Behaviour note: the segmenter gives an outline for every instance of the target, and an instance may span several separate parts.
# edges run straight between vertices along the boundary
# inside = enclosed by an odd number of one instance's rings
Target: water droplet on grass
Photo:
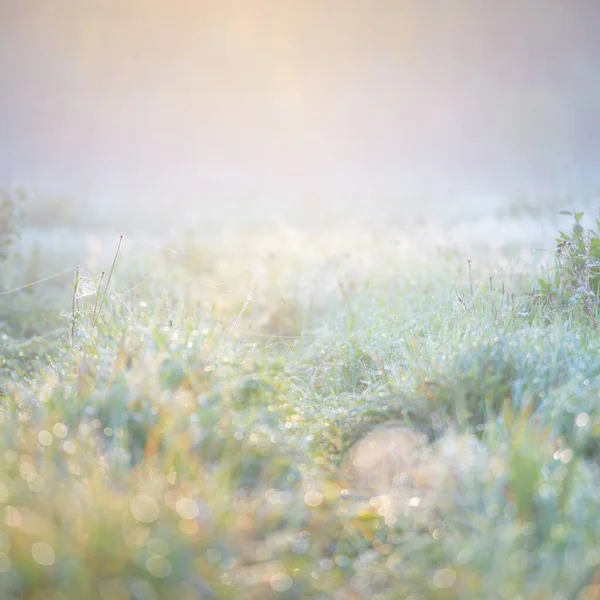
[[[449,589],[453,587],[456,582],[457,577],[456,573],[453,569],[445,568],[436,571],[432,577],[431,582],[431,587],[438,589]]]
[[[46,447],[51,445],[53,440],[52,434],[50,432],[46,431],[40,431],[38,434],[38,440],[41,445],[46,446]]]
[[[276,591],[282,592],[288,590],[292,587],[293,583],[292,578],[288,575],[284,573],[278,573],[270,577],[269,582],[272,588]]]
[[[184,519],[188,519],[188,520],[196,518],[199,514],[199,508],[196,502],[188,498],[182,498],[176,502],[176,510],[179,515]]]
[[[319,506],[323,502],[324,496],[320,491],[316,490],[311,490],[305,494],[304,498],[304,502],[310,507],[314,508]]]
[[[52,547],[48,544],[41,542],[37,542],[32,545],[31,553],[34,560],[39,564],[43,566],[50,566],[54,565],[56,559],[54,551]]]
[[[152,523],[158,519],[160,512],[157,502],[149,496],[139,495],[132,498],[130,502],[130,509],[134,517],[137,520],[144,523]]]
[[[162,556],[152,556],[147,559],[146,564],[146,568],[151,575],[157,578],[164,578],[169,577],[172,573],[172,568],[169,560]]]

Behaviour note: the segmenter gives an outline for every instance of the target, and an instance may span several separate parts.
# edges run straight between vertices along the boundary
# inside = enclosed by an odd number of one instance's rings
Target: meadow
[[[592,206],[581,213],[556,214],[576,203],[560,200],[550,203],[517,201],[501,208],[420,217],[408,208],[379,218],[332,219],[295,226],[265,223],[160,234],[161,229],[94,233],[75,220],[59,230],[55,214],[26,212],[19,240],[4,234],[0,304],[0,596],[4,600],[192,600],[225,599],[522,600],[600,600],[600,337],[598,333],[599,229]]]

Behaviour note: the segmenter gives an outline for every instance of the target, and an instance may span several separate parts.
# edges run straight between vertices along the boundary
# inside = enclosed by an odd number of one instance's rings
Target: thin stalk
[[[254,272],[252,272],[252,277],[250,285],[250,289],[246,298],[236,318],[229,331],[225,340],[226,344],[230,340],[248,306],[252,299],[254,288]]]
[[[493,279],[491,275],[489,278],[490,291],[491,295],[491,303],[492,321],[495,321],[497,315],[496,314],[495,302],[493,284]]]
[[[469,274],[470,291],[471,297],[473,314],[475,311],[474,294],[472,276],[472,263],[470,259],[468,260]]]
[[[93,324],[95,323],[97,311],[99,300],[101,293],[101,287],[102,283],[105,273],[106,272],[102,271],[100,279],[100,282],[98,283],[95,303],[93,312],[92,323]]]
[[[74,283],[72,299],[72,339],[74,343],[76,328],[76,313],[75,315],[76,307],[76,297],[79,281],[79,266],[77,266],[76,269],[75,279]]]
[[[94,327],[99,316],[103,305],[103,300],[107,293],[111,279],[118,257],[124,236],[125,235],[121,234],[115,255],[109,274],[104,292],[104,294],[101,299],[100,297],[98,309],[93,322]]]

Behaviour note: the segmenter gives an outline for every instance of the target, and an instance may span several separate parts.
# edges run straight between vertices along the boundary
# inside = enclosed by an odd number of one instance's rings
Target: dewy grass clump
[[[431,414],[443,413],[442,422],[450,421],[461,428],[469,428],[481,432],[486,431],[488,425],[502,418],[504,410],[515,412],[525,411],[533,415],[537,413],[546,395],[572,377],[568,367],[561,359],[562,350],[559,346],[570,338],[566,333],[546,328],[530,328],[497,335],[489,331],[484,335],[467,335],[457,350],[457,355],[441,374],[431,373],[418,388],[427,400],[426,410]],[[576,338],[571,343],[581,342]]]
[[[556,239],[556,262],[554,273],[548,277],[543,277],[538,280],[540,295],[544,302],[562,307],[565,311],[578,306],[583,306],[583,311],[596,327],[598,311],[598,297],[600,293],[600,220],[596,219],[593,228],[585,228],[582,223],[584,216],[583,212],[574,212],[564,211],[560,213],[572,217],[573,221],[571,232],[561,232]]]
[[[76,283],[65,281],[65,294],[16,294],[3,306],[14,321],[4,331],[0,391],[0,598],[5,599],[97,600],[296,599],[524,599],[595,598],[600,580],[599,426],[600,342],[585,303],[569,306],[537,297],[538,265],[499,254],[485,266],[463,248],[440,254],[441,241],[383,230],[329,228],[315,233],[247,234],[216,242],[208,253],[189,241],[186,250],[138,245],[125,235],[111,277],[98,274],[81,267]],[[27,300],[30,321],[39,315],[35,337],[24,336],[15,307]],[[64,313],[62,330],[44,318]]]

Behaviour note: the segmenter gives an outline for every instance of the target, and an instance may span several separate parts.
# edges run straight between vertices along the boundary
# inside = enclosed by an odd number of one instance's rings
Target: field
[[[246,599],[501,600],[600,600],[600,344],[597,296],[599,245],[593,205],[582,215],[558,215],[563,203],[518,202],[498,208],[463,208],[420,217],[414,209],[374,218],[312,219],[294,226],[266,221],[232,227],[190,228],[117,230],[109,223],[65,221],[26,208],[20,240],[9,245],[2,264],[0,307],[0,597],[4,600],[172,600]]]

